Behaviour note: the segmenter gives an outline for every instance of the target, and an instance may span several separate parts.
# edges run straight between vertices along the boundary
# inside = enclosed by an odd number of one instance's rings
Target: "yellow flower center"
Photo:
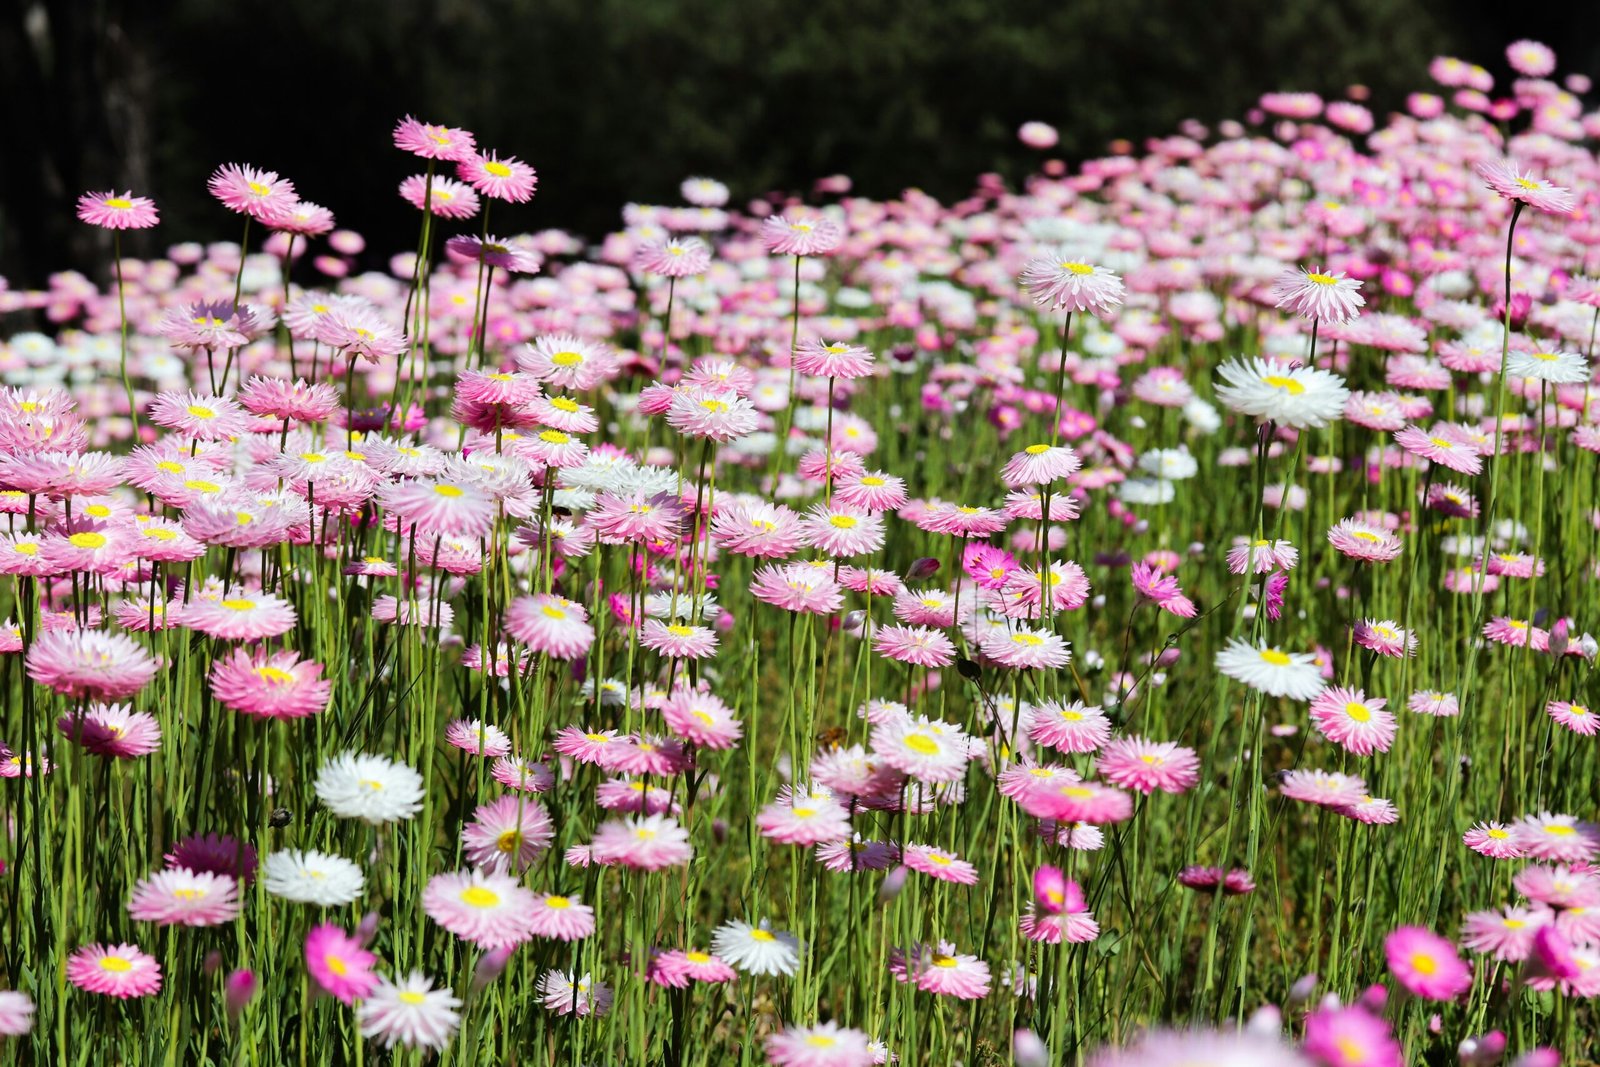
[[[233,611],[250,611],[255,609],[257,605],[254,601],[243,599],[230,599],[221,601],[221,606]]]
[[[554,353],[550,358],[552,363],[558,366],[567,367],[574,366],[582,363],[584,358],[579,352],[568,351]]]
[[[1436,973],[1438,969],[1438,963],[1430,956],[1419,952],[1412,954],[1410,961],[1412,968],[1421,974],[1430,976]]]
[[[958,961],[949,955],[937,954],[933,956],[931,961],[933,965],[942,968],[953,968],[957,966]]]
[[[410,1005],[418,1005],[425,1002],[425,996],[420,993],[408,991],[397,993],[397,998],[403,1003]]]
[[[186,408],[188,415],[201,419],[211,419],[216,417],[216,413],[213,409],[199,405],[190,405]]]
[[[1035,456],[1041,455],[1049,451],[1051,446],[1043,444],[1036,444],[1026,447],[1024,450],[1026,454]]]
[[[1308,273],[1306,276],[1307,280],[1321,285],[1335,285],[1338,279],[1327,273]]]
[[[204,480],[199,480],[188,480],[184,482],[184,488],[196,492],[209,494],[212,493],[220,492],[221,486],[216,483]]]
[[[1094,270],[1093,266],[1079,262],[1063,261],[1058,264],[1060,269],[1076,275],[1083,276],[1092,274]]]
[[[111,197],[103,201],[103,206],[118,210],[131,210],[134,206],[133,202],[127,198],[117,197]]]
[[[272,685],[280,685],[292,683],[295,679],[291,673],[271,666],[261,666],[254,669],[254,673],[262,680]]]
[[[1297,396],[1305,393],[1305,387],[1297,379],[1278,375],[1270,375],[1263,378],[1263,382],[1270,387],[1284,390],[1291,395]]]
[[[765,943],[776,942],[776,937],[771,932],[766,930],[757,928],[750,931],[749,935],[752,940]]]
[[[546,899],[546,906],[558,910],[571,908],[571,903],[570,899],[564,896],[558,896],[552,895]]]
[[[1012,642],[1029,647],[1037,647],[1044,643],[1043,639],[1036,635],[1025,633],[1017,633],[1012,636]]]
[[[460,898],[463,903],[476,908],[486,908],[496,906],[499,902],[499,896],[491,890],[480,886],[470,886],[461,892]]]
[[[337,976],[343,977],[348,974],[348,967],[340,957],[330,953],[325,955],[324,959],[325,967]]]
[[[125,973],[132,970],[133,964],[129,960],[116,956],[104,956],[98,962],[99,966],[106,971],[114,973]]]
[[[73,546],[82,549],[96,549],[104,547],[109,541],[105,536],[96,532],[81,532],[70,536],[69,541]]]
[[[1358,722],[1364,723],[1371,720],[1371,712],[1365,704],[1353,701],[1347,703],[1345,707],[1348,717]]]
[[[434,492],[438,495],[448,498],[456,498],[463,496],[463,490],[457,486],[446,484],[434,485]]]
[[[563,445],[571,442],[571,437],[566,433],[556,430],[546,430],[539,433],[540,440],[553,445]]]
[[[1287,666],[1292,662],[1289,655],[1277,649],[1265,649],[1260,651],[1260,658],[1265,662],[1277,667]]]
[[[834,515],[829,518],[830,525],[840,529],[851,529],[858,525],[857,519],[848,515]]]

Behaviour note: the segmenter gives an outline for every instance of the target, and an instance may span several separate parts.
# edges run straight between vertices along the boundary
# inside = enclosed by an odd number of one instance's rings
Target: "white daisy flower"
[[[419,971],[412,971],[407,978],[397,984],[380,975],[378,987],[361,1002],[357,1009],[357,1018],[363,1037],[380,1037],[387,1049],[400,1044],[410,1047],[444,1048],[459,1027],[460,1017],[457,1011],[462,1002],[447,988],[433,990],[431,981]]]
[[[798,968],[803,945],[794,935],[786,931],[772,931],[768,920],[763,919],[756,926],[737,920],[732,920],[717,928],[712,937],[712,950],[715,955],[742,972],[763,975],[793,975]]]
[[[359,898],[364,890],[364,876],[360,866],[343,857],[311,851],[286,850],[269,854],[262,863],[263,884],[269,893],[291,901],[327,907],[348,904]]]
[[[385,757],[351,752],[347,752],[330,760],[323,765],[314,784],[316,794],[337,816],[357,819],[376,824],[408,819],[421,809],[423,794],[423,779],[414,769]]]
[[[1342,378],[1330,372],[1259,358],[1229,360],[1218,368],[1217,374],[1226,384],[1216,386],[1216,395],[1230,410],[1300,429],[1321,427],[1341,418],[1349,392]]]
[[[1304,701],[1310,700],[1324,688],[1324,682],[1311,654],[1285,652],[1273,647],[1257,647],[1235,637],[1216,657],[1216,667],[1224,675],[1270,695]]]

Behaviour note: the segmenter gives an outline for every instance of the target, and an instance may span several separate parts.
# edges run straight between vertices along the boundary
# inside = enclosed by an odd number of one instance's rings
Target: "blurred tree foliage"
[[[728,181],[738,197],[807,186],[821,175],[848,173],[861,193],[884,197],[914,185],[948,200],[967,192],[979,172],[994,170],[1016,180],[1038,161],[1014,139],[1021,121],[1041,118],[1062,130],[1059,154],[1072,160],[1102,152],[1112,139],[1170,133],[1181,119],[1240,117],[1264,90],[1298,88],[1336,94],[1356,82],[1370,87],[1375,110],[1398,107],[1406,91],[1425,87],[1427,60],[1438,53],[1460,54],[1504,75],[1502,47],[1517,36],[1541,37],[1559,50],[1563,69],[1595,72],[1600,60],[1595,11],[1511,8],[1483,0],[1233,0],[1210,4],[1154,0],[349,0],[276,0],[266,5],[207,0],[0,0],[0,107],[14,136],[0,153],[0,265],[13,280],[39,281],[48,270],[95,262],[97,237],[71,220],[71,202],[82,189],[130,186],[159,200],[165,224],[133,249],[152,252],[178,239],[234,239],[232,220],[204,194],[204,178],[219,163],[238,160],[278,170],[387,254],[413,238],[414,216],[393,189],[414,167],[388,140],[395,120],[406,113],[475,130],[482,144],[527,160],[540,171],[541,189],[531,205],[496,211],[496,231],[559,227],[595,235],[613,226],[624,201],[670,201],[681,178],[702,173]]]

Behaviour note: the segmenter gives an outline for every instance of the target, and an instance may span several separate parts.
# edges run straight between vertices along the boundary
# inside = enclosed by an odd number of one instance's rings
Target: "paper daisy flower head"
[[[1036,304],[1058,311],[1081,312],[1104,315],[1123,302],[1123,281],[1117,274],[1102,267],[1084,262],[1064,249],[1056,249],[1029,260],[1023,267],[1019,280]]]
[[[1342,378],[1328,371],[1294,366],[1278,360],[1257,358],[1237,358],[1221,364],[1216,373],[1223,383],[1216,386],[1217,397],[1232,411],[1298,429],[1319,428],[1342,418],[1349,392]]]
[[[448,988],[434,989],[432,981],[419,971],[413,971],[398,984],[380,976],[377,986],[357,1008],[356,1017],[363,1036],[380,1038],[386,1049],[396,1045],[440,1049],[446,1046],[460,1025],[459,1009],[462,1003]]]
[[[1324,682],[1311,654],[1286,652],[1274,647],[1253,645],[1234,637],[1225,648],[1216,654],[1216,668],[1223,674],[1269,695],[1303,701],[1312,700],[1324,687]]]
[[[1572,193],[1528,172],[1523,172],[1511,160],[1488,160],[1475,165],[1474,169],[1490,190],[1510,201],[1529,206],[1544,213],[1566,215],[1573,211],[1576,203]]]
[[[1403,628],[1392,620],[1363,619],[1355,624],[1353,631],[1353,641],[1362,647],[1383,656],[1399,658],[1416,655],[1418,640],[1414,633]]]
[[[1470,966],[1461,960],[1453,943],[1422,927],[1403,926],[1390,933],[1385,940],[1384,947],[1390,972],[1411,994],[1423,999],[1450,1002],[1472,986],[1472,971]]]
[[[213,695],[225,706],[246,714],[269,718],[299,718],[326,711],[331,694],[332,682],[322,677],[322,665],[301,660],[297,652],[260,650],[253,653],[237,648],[226,658],[218,658],[209,677]]]
[[[739,920],[731,920],[716,929],[711,940],[714,955],[743,973],[769,976],[794,974],[798,968],[803,945],[794,935],[786,931],[773,931],[768,920],[762,918],[756,926]]]
[[[991,978],[988,965],[973,955],[958,953],[951,942],[941,942],[933,946],[918,944],[907,950],[891,949],[890,971],[899,981],[912,983],[921,991],[967,1000],[981,999],[988,994]]]
[[[530,930],[533,935],[563,941],[576,941],[594,934],[596,923],[593,909],[582,903],[581,897],[556,894],[535,895],[530,920]]]
[[[66,978],[75,986],[86,991],[125,999],[152,995],[160,991],[162,984],[161,964],[132,944],[105,945],[91,944],[75,951],[66,962]]]
[[[312,851],[285,850],[268,854],[262,865],[263,884],[269,893],[287,900],[325,907],[341,906],[358,900],[364,890],[364,876],[360,866],[343,857]]]
[[[634,267],[643,272],[671,278],[688,277],[704,273],[711,264],[711,248],[698,237],[685,237],[643,242],[634,253]]]
[[[457,175],[484,195],[515,203],[524,203],[531,199],[537,186],[537,175],[533,167],[513,157],[499,157],[493,151],[479,155],[474,153],[458,163]]]
[[[1284,1043],[1275,1029],[1272,1033],[1257,1032],[1254,1028],[1229,1026],[1221,1031],[1201,1028],[1183,1031],[1157,1029],[1146,1032],[1128,1044],[1119,1048],[1107,1047],[1088,1058],[1087,1067],[1156,1067],[1167,1064],[1185,1064],[1236,1067],[1311,1067],[1312,1061]]]
[[[1590,370],[1583,356],[1572,352],[1539,350],[1530,352],[1516,351],[1508,353],[1506,371],[1507,375],[1555,384],[1581,384],[1589,380]]]
[[[156,674],[158,665],[144,648],[128,636],[93,630],[49,630],[36,636],[26,659],[27,672],[33,681],[66,696],[91,698],[109,701],[130,697],[139,692]]]
[[[369,996],[378,987],[379,977],[373,970],[378,958],[363,947],[360,941],[347,935],[335,924],[321,924],[311,930],[305,939],[304,952],[308,972],[321,989],[348,1006]]]
[[[688,833],[672,817],[662,814],[652,814],[604,823],[596,830],[591,847],[593,860],[600,864],[618,864],[641,870],[652,871],[687,864],[694,854]]]
[[[472,160],[476,147],[474,135],[466,130],[422,122],[408,115],[398,122],[393,133],[393,140],[396,147],[422,158],[462,163]]]
[[[1577,864],[1590,861],[1600,854],[1600,826],[1582,821],[1571,815],[1543,812],[1538,815],[1525,816],[1510,826],[1511,841],[1523,855],[1542,860]]]
[[[869,1067],[876,1062],[867,1034],[829,1022],[815,1025],[790,1027],[767,1037],[765,1044],[768,1061],[774,1067]]]
[[[16,1037],[30,1033],[34,1024],[35,1004],[27,994],[11,990],[0,991],[0,1035]]]
[[[872,352],[866,348],[839,341],[830,342],[820,339],[808,339],[799,343],[794,352],[793,363],[796,370],[805,375],[851,380],[872,374],[874,358]]]
[[[544,972],[539,981],[538,989],[544,1008],[558,1015],[573,1015],[578,1017],[603,1016],[609,1011],[613,998],[612,990],[606,983],[594,980],[589,972],[577,977],[573,972],[553,971]]]
[[[1274,283],[1272,293],[1276,300],[1276,307],[1315,321],[1344,323],[1356,318],[1365,302],[1360,293],[1361,281],[1348,278],[1343,272],[1326,271],[1320,267],[1313,267],[1308,270],[1288,270]]]
[[[810,256],[831,254],[839,248],[845,237],[843,228],[829,217],[817,214],[770,215],[761,225],[760,237],[764,246],[771,254],[789,256]]]
[[[421,807],[423,796],[423,779],[413,768],[381,756],[347,752],[324,763],[314,783],[314,790],[321,801],[339,817],[359,819],[374,824],[410,819]]]
[[[479,868],[503,873],[520,871],[536,861],[554,838],[552,822],[543,805],[531,798],[508,795],[477,807],[472,820],[462,830],[462,842],[467,859]],[[534,781],[530,773],[528,782]]]
[[[140,880],[134,887],[128,906],[129,915],[136,920],[154,922],[160,925],[211,926],[230,921],[241,911],[235,879],[228,875],[177,868],[158,872]]]
[[[442,928],[484,948],[504,947],[528,940],[533,934],[536,897],[509,875],[481,870],[438,874],[430,879],[422,895],[423,908]]]
[[[228,164],[218,168],[207,181],[209,191],[229,209],[270,225],[286,213],[299,201],[293,183],[280,177],[276,172],[260,170],[248,165]]]
[[[153,200],[145,197],[138,197],[129,192],[119,193],[110,191],[101,193],[92,192],[81,195],[77,205],[77,216],[80,221],[107,229],[116,230],[150,228],[158,223],[158,212]]]
[[[72,713],[61,716],[57,721],[58,730],[66,737],[82,745],[86,751],[97,755],[125,759],[146,755],[159,749],[161,740],[159,721],[149,713],[133,712],[129,705],[93,704],[80,714]]]

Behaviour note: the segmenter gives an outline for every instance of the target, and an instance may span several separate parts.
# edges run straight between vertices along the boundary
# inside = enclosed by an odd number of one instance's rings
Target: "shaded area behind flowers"
[[[947,201],[965,194],[981,171],[1020,177],[1038,162],[1014,137],[1020,122],[1039,118],[1060,127],[1064,158],[1100,154],[1113,138],[1165,135],[1187,116],[1207,121],[1242,113],[1263,90],[1292,87],[1337,94],[1353,82],[1371,87],[1375,111],[1397,106],[1433,54],[1454,53],[1495,66],[1505,40],[1527,35],[1560,42],[1564,69],[1600,73],[1600,15],[1467,2],[1235,0],[1218,8],[1156,0],[937,0],[826,0],[800,5],[774,0],[486,0],[480,3],[352,0],[333,19],[319,0],[244,6],[201,0],[137,4],[50,0],[7,4],[0,27],[0,97],[10,145],[0,157],[0,274],[38,284],[50,270],[103,264],[102,236],[72,222],[71,203],[84,188],[136,187],[161,203],[165,226],[129,249],[147,255],[178,239],[214,239],[218,212],[204,192],[204,178],[220,162],[246,159],[294,178],[303,192],[386,250],[404,246],[415,222],[398,198],[381,196],[369,166],[397,115],[408,111],[476,130],[485,146],[506,146],[543,172],[539,197],[504,221],[509,228],[564,228],[594,236],[615,225],[617,205],[631,199],[666,202],[684,176],[701,172],[729,182],[738,200],[775,189],[802,190],[824,174],[848,173],[862,194],[885,197],[915,185]],[[387,181],[405,177],[397,160]]]

